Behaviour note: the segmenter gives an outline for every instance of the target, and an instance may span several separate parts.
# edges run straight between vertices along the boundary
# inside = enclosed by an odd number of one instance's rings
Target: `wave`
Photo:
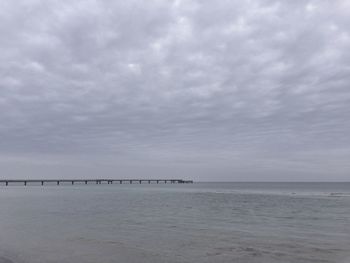
[[[271,190],[273,191],[265,190],[267,191],[261,190],[220,190],[216,189],[211,190],[207,189],[201,189],[203,190],[198,190],[194,191],[194,193],[201,194],[232,194],[253,195],[270,195],[291,196],[303,196],[308,197],[306,196],[323,197],[350,197],[350,192],[329,192],[307,191],[277,191]]]
[[[334,197],[350,197],[350,193],[346,193],[336,192],[334,193],[330,193],[329,196]]]

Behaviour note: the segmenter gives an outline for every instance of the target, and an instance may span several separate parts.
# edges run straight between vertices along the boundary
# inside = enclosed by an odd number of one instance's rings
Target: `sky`
[[[350,181],[350,1],[330,0],[304,1],[240,0],[201,1],[197,0],[97,1],[89,0],[0,0],[0,178],[182,178],[200,181]]]

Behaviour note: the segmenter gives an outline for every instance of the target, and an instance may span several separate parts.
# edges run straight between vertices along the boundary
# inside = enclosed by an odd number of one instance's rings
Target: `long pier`
[[[112,184],[116,183],[121,184],[158,184],[162,183],[166,184],[168,183],[173,184],[177,183],[178,184],[182,184],[193,183],[193,180],[173,179],[7,179],[0,179],[0,185],[4,185],[7,186],[11,184],[22,184],[26,186],[30,184],[38,184],[43,186],[46,184],[54,184],[59,185],[62,183],[74,185],[75,184],[86,184],[84,185],[91,184]]]

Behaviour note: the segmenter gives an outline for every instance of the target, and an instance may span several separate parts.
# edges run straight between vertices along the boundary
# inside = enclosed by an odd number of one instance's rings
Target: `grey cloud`
[[[189,1],[74,1],[5,1],[0,3],[0,166],[10,176],[55,175],[64,170],[63,176],[114,176],[116,171],[132,176],[141,173],[149,178],[157,174],[165,177],[177,174],[201,180],[294,180],[349,180],[350,136],[349,106],[350,62],[350,5],[345,1]]]

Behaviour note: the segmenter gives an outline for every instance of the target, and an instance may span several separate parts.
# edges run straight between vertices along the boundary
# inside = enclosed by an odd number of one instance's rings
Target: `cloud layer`
[[[7,177],[44,176],[85,176],[89,177],[122,176],[168,177],[177,175],[203,180],[350,180],[350,28],[350,4],[346,1],[218,1],[94,1],[90,0],[76,1],[3,0],[0,4],[0,165]]]

